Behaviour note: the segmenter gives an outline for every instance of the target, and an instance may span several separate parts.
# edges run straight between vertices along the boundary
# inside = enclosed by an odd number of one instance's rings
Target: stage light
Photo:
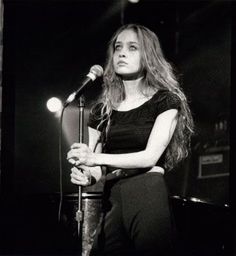
[[[55,97],[50,98],[47,102],[47,107],[50,112],[57,112],[61,110],[62,108],[62,104],[61,100]]]
[[[127,0],[131,3],[138,3],[140,1],[138,0]]]

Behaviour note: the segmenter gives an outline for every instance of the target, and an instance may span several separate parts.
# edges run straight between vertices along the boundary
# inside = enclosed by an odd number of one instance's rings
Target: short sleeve
[[[92,128],[97,130],[102,131],[104,126],[104,125],[99,126],[100,123],[102,119],[101,110],[102,104],[98,104],[93,107],[92,107],[90,111],[87,125]]]
[[[153,107],[155,108],[156,116],[170,109],[175,109],[179,110],[181,107],[181,101],[179,97],[177,95],[172,92],[168,91],[162,91],[156,94],[154,98],[154,102]]]

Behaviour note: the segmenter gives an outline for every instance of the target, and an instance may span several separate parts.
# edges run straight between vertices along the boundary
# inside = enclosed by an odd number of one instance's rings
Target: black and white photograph
[[[234,1],[214,0],[199,1],[167,0],[0,0],[0,150],[1,154],[0,177],[0,255],[117,256],[236,256],[236,243],[233,196],[234,184],[232,180],[234,164],[233,143],[233,62]]]

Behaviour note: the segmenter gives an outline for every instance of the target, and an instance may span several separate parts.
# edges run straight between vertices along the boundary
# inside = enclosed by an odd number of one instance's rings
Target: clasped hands
[[[67,154],[67,158],[68,162],[75,166],[71,169],[71,181],[73,184],[86,186],[91,184],[91,174],[89,166],[90,167],[95,166],[95,155],[92,151],[86,144],[82,143],[73,143],[70,150]]]

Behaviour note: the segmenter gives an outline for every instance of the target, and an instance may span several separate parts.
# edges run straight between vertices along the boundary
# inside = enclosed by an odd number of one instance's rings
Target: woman
[[[103,219],[98,228],[93,247],[92,255],[169,255],[173,246],[173,226],[164,176],[165,172],[172,169],[179,162],[187,156],[191,134],[193,133],[193,120],[185,96],[180,87],[173,72],[171,65],[164,58],[157,36],[146,27],[134,24],[129,24],[123,26],[115,33],[110,42],[107,61],[104,73],[104,88],[102,96],[91,112],[88,124],[89,136],[89,145],[78,143],[73,144],[67,156],[68,161],[74,165],[71,174],[71,180],[74,184],[86,186],[100,179],[105,165],[106,169],[104,193],[104,204]]]

